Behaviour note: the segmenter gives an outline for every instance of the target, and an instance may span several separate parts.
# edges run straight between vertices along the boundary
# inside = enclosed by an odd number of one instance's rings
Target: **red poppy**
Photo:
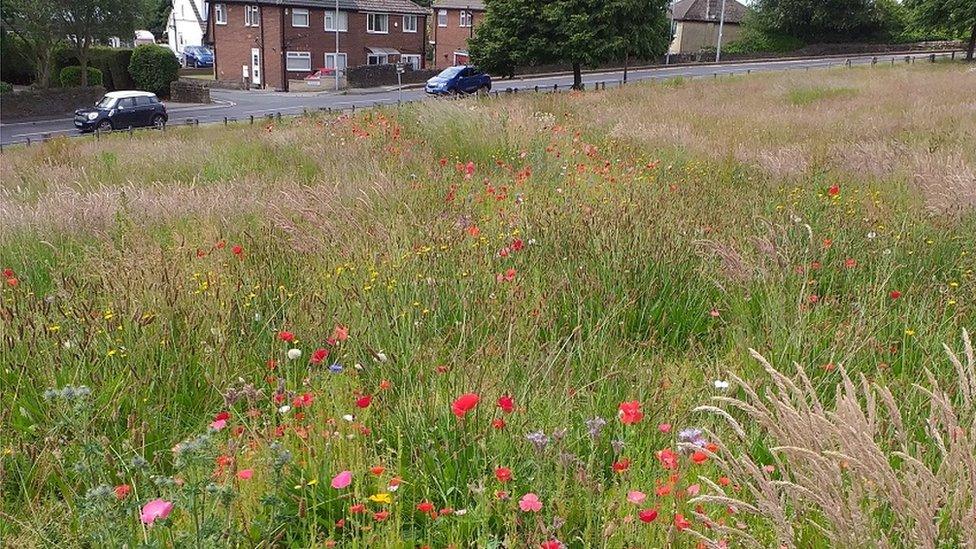
[[[386,390],[391,388],[392,387],[392,383],[388,380],[385,379],[380,381],[379,388],[382,390]]]
[[[329,344],[335,345],[335,342],[342,342],[347,340],[349,335],[349,327],[339,324],[337,324],[334,328],[332,333],[329,339],[332,343]]]
[[[681,514],[676,514],[674,520],[675,527],[680,531],[686,530],[691,527],[691,522],[687,519]]]
[[[852,269],[857,267],[857,262],[854,258],[848,258],[844,260],[844,264],[845,268]]]
[[[505,428],[507,424],[503,418],[497,418],[492,421],[492,427],[498,430],[504,429]]]
[[[470,178],[473,176],[475,169],[475,165],[473,161],[470,161],[465,164],[464,169],[465,178]]]
[[[641,421],[644,416],[643,412],[640,411],[640,404],[638,400],[622,402],[619,406],[619,410],[618,414],[622,423],[627,424],[635,424]]]
[[[226,421],[230,419],[230,415],[228,411],[224,411],[220,412],[214,416],[214,421]]]
[[[295,340],[295,336],[292,332],[288,331],[280,331],[277,336],[279,340],[286,342],[292,342]]]
[[[657,452],[656,455],[659,461],[664,468],[668,470],[673,470],[678,468],[678,456],[670,448],[666,448]]]
[[[642,522],[647,523],[653,522],[657,518],[658,514],[657,509],[648,508],[638,511],[638,517]]]
[[[513,251],[520,251],[523,249],[524,245],[523,241],[517,238],[512,241],[512,242],[510,246]]]
[[[429,513],[434,510],[434,506],[431,502],[424,501],[417,505],[417,510],[424,513]]]
[[[563,546],[563,544],[557,540],[553,539],[554,540],[550,540],[540,543],[540,549],[561,549]]]
[[[731,482],[729,478],[725,476],[721,476],[723,477],[719,477],[718,482],[719,485],[725,487],[723,486],[728,486]]]
[[[317,348],[312,354],[310,359],[310,363],[315,364],[320,364],[328,357],[329,353],[328,349],[322,348]]]
[[[512,397],[506,394],[501,396],[498,400],[497,404],[499,408],[501,408],[503,412],[507,413],[511,413],[514,409],[514,401]]]
[[[816,294],[811,294],[808,298],[808,302],[811,304],[816,304],[820,301],[820,297]]]
[[[377,465],[370,468],[371,475],[372,474],[376,476],[382,475],[385,471],[385,467],[380,465]]]
[[[504,483],[510,481],[512,478],[512,473],[510,469],[506,467],[499,467],[495,469],[495,475],[498,480]]]
[[[703,463],[708,460],[708,455],[704,452],[700,451],[696,451],[692,454],[691,458],[694,463],[699,464]]]
[[[517,272],[515,268],[508,268],[504,273],[499,273],[496,277],[497,282],[514,282]]]
[[[365,504],[359,503],[350,506],[350,513],[355,514],[360,514],[365,512],[366,508],[365,509]]]
[[[613,463],[612,466],[613,471],[617,473],[621,473],[627,471],[631,465],[631,461],[626,458],[620,460]]]
[[[15,273],[12,268],[7,267],[9,268],[4,268],[2,273],[4,277],[8,278],[12,277],[16,274]]]
[[[837,196],[840,194],[840,186],[836,184],[834,184],[828,188],[828,195],[832,197]]]
[[[226,242],[221,240],[216,243],[216,248],[219,249],[224,249],[226,246]]]
[[[127,484],[122,484],[117,486],[116,486],[114,490],[115,496],[117,500],[122,500],[126,498],[130,494],[131,490],[131,486]]]
[[[452,413],[459,418],[463,417],[468,412],[475,408],[479,400],[478,394],[470,393],[464,393],[452,403]]]
[[[243,249],[241,245],[234,245],[232,248],[232,253],[236,256],[241,257],[243,254]]]
[[[447,162],[448,162],[447,158],[443,158],[443,157],[439,159],[439,163],[442,167],[446,166]]]
[[[385,510],[375,512],[373,516],[375,521],[380,522],[385,521],[389,516],[389,511]]]
[[[467,227],[466,231],[470,236],[475,237],[479,236],[480,234],[480,230],[478,226],[476,225],[469,225],[471,226]]]
[[[668,484],[664,484],[657,487],[655,492],[658,497],[663,497],[671,494],[672,490],[672,486]]]
[[[890,298],[894,300],[899,299],[902,295],[901,291],[896,290],[892,290],[889,294]]]
[[[345,525],[345,519],[338,519],[335,524],[338,529],[342,529]]]
[[[11,287],[16,287],[19,283],[19,282],[18,278],[14,277],[7,277],[6,280],[6,284]]]
[[[359,408],[364,409],[369,407],[373,398],[372,395],[363,395],[357,399],[355,404]]]

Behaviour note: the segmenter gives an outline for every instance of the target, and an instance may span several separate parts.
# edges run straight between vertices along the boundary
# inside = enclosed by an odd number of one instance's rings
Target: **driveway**
[[[223,122],[224,118],[239,120],[276,114],[289,115],[299,114],[305,110],[361,108],[398,102],[397,90],[380,89],[375,90],[355,90],[345,94],[330,92],[281,93],[275,92],[212,90],[211,95],[216,103],[211,105],[173,107],[169,109],[170,124]],[[879,63],[905,63],[905,55],[869,55],[849,57],[744,62],[723,64],[663,66],[628,71],[628,82],[681,77],[709,77],[720,75],[793,70],[806,70],[842,66],[849,60],[853,66],[870,64],[875,56]],[[64,135],[78,135],[71,118],[53,120],[25,121],[0,125],[0,144],[5,145],[37,141],[49,136]],[[517,78],[510,80],[495,80],[492,90],[504,93],[507,88],[517,88],[522,91],[551,88],[555,85],[564,90],[572,84],[572,75],[554,75]],[[622,78],[622,70],[584,74],[583,81],[587,90],[602,82],[608,87],[616,86]],[[414,101],[428,99],[421,89],[407,89],[402,91],[402,101]],[[914,54],[915,62],[928,62],[928,54]]]

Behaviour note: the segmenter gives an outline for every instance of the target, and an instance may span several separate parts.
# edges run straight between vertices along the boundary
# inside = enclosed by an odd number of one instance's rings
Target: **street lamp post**
[[[670,18],[669,33],[669,40],[668,49],[666,53],[666,65],[670,64],[671,49],[672,49],[674,43],[675,35],[674,10],[673,11],[674,4],[673,0],[669,4],[669,14]]]
[[[717,44],[715,61],[718,62],[721,60],[721,50],[722,44],[724,23],[725,11],[725,0],[722,0],[721,7],[719,25]]]
[[[339,91],[339,56],[340,52],[339,35],[339,0],[335,0],[335,5],[334,24],[335,40],[334,69],[335,90]]]

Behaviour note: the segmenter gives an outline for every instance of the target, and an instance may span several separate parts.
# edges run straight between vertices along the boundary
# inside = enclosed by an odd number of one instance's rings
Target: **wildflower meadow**
[[[614,90],[432,101],[375,110],[87,139],[61,139],[0,152],[0,545],[7,547],[628,547],[960,547],[976,545],[976,370],[971,335],[976,327],[976,73],[958,62],[635,84]]]

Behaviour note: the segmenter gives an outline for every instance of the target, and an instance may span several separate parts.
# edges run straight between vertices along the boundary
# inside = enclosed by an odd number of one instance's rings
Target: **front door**
[[[261,61],[260,57],[261,53],[259,48],[251,48],[251,66],[252,84],[258,87],[261,83]]]

